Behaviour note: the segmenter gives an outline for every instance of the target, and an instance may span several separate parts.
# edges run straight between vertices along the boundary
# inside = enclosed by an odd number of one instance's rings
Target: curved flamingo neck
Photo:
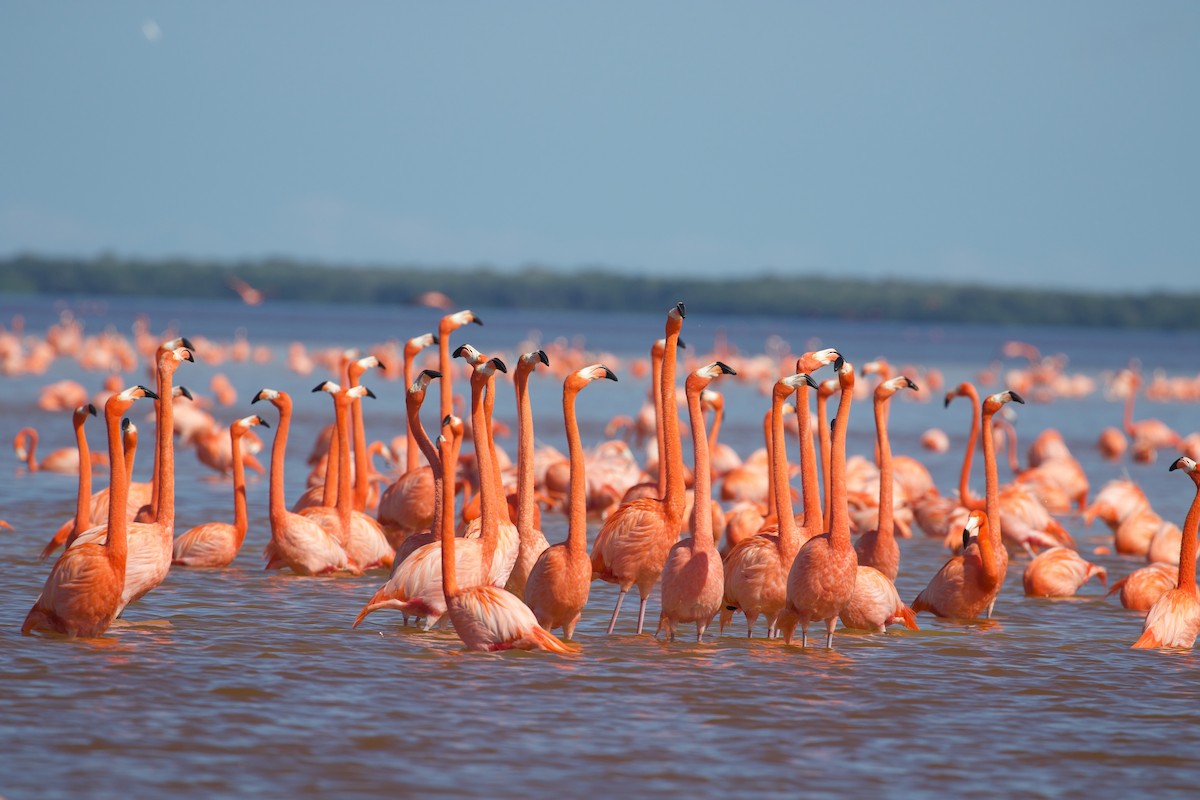
[[[410,424],[406,428],[406,471],[411,471],[417,468],[419,461],[417,451],[417,441]],[[413,386],[413,363],[419,348],[407,343],[404,350],[403,365],[403,385],[407,387]],[[445,381],[446,372],[443,368],[442,374]]]
[[[132,427],[122,432],[123,453],[125,461],[125,465],[127,481],[132,485],[134,465],[138,440],[136,429]]]
[[[233,472],[234,500],[234,526],[238,536],[238,544],[239,548],[246,533],[248,526],[246,503],[245,475],[241,442],[242,434],[234,432],[231,428],[231,449]]]
[[[877,535],[879,540],[886,541],[894,538],[893,481],[892,455],[888,433],[888,402],[890,396],[876,391],[874,405],[876,428],[876,445],[879,456],[880,481]]]
[[[999,511],[998,473],[996,465],[993,431],[993,420],[994,410],[983,411],[982,419],[983,453],[985,468],[985,511],[988,523],[988,535],[978,537],[981,556],[985,575],[993,581],[1000,577],[998,564],[999,552],[998,548],[1003,547],[1001,539],[1001,523]]]
[[[964,396],[969,399],[972,410],[972,417],[963,461],[960,473],[959,488],[960,503],[972,509],[978,506],[971,496],[969,485],[970,476],[976,445],[980,435],[980,416],[981,408],[978,393],[974,386],[970,384],[965,384]]]
[[[837,549],[852,549],[849,521],[845,475],[846,451],[846,442],[849,414],[853,398],[854,379],[852,367],[842,376],[839,406],[832,430],[830,468],[831,477],[830,498],[830,542]]]
[[[510,514],[498,459],[496,455],[495,440],[493,426],[496,377],[494,372],[489,375],[484,399],[485,403],[487,442],[491,464],[491,474],[496,494],[496,508],[498,516],[498,520],[511,521]]]
[[[531,540],[534,529],[535,505],[534,492],[536,483],[533,457],[534,441],[532,413],[528,387],[529,378],[534,367],[522,359],[518,361],[514,379],[518,419],[517,479],[518,483],[517,519],[516,523],[519,536],[526,541]]]
[[[282,395],[273,402],[279,410],[279,420],[272,448],[269,488],[269,514],[273,528],[282,523],[287,512],[285,498],[284,465],[292,411],[290,399]]]
[[[339,521],[344,537],[343,541],[349,541],[353,501],[351,492],[350,471],[350,440],[348,408],[354,401],[343,390],[334,396],[335,420],[338,443],[338,494],[336,508]]]
[[[76,415],[74,422],[76,439],[79,456],[79,476],[76,511],[74,527],[74,533],[79,534],[90,527],[90,504],[92,489],[92,468],[89,448],[86,437],[85,428],[86,415]]]
[[[664,405],[663,396],[662,370],[663,362],[663,351],[657,341],[651,350],[652,378],[652,399],[654,406],[655,433],[657,452],[657,480],[659,496],[665,498],[667,487],[667,471],[666,454],[664,442],[664,421],[667,411]]]
[[[827,402],[830,394],[819,387],[817,397],[818,436],[820,451],[821,472],[824,491],[825,503],[822,517],[824,529],[828,529],[830,525],[831,495],[830,467],[831,453],[830,430],[827,412]]]
[[[660,451],[660,461],[666,458],[666,491],[663,499],[672,520],[682,521],[685,503],[685,492],[682,456],[675,391],[677,347],[682,320],[672,315],[667,321],[661,381],[663,445],[666,452]],[[675,530],[668,526],[664,530]]]
[[[805,383],[796,388],[796,404],[798,412],[802,492],[804,506],[803,525],[808,538],[819,533],[824,521],[821,504],[821,489],[818,477],[816,462],[817,457],[812,432],[808,385]]]
[[[438,477],[439,471],[436,465],[440,460],[439,456],[434,444],[424,428],[419,415],[427,393],[426,388],[416,392],[408,392],[406,396],[406,418],[408,435],[412,438],[414,443],[413,450],[419,449],[434,470],[434,478]],[[435,513],[434,520],[438,519]]]
[[[155,518],[156,523],[171,531],[174,526],[175,508],[174,449],[172,380],[175,365],[164,360],[160,360],[159,369],[158,392],[160,399],[158,403],[159,415],[157,434],[157,460],[156,465],[159,489]]]
[[[110,477],[108,523],[108,530],[105,548],[106,554],[113,569],[124,578],[128,550],[126,508],[128,500],[129,484],[126,474],[120,427],[120,418],[124,409],[115,405],[111,408],[106,408],[105,416],[108,439],[108,450],[110,465]]]
[[[1178,581],[1177,585],[1179,589],[1191,591],[1195,591],[1196,583],[1197,530],[1200,525],[1200,481],[1194,472],[1190,476],[1196,482],[1197,492],[1186,514],[1182,531]]]
[[[19,446],[22,440],[27,442],[26,454],[25,458],[27,470],[32,473],[38,471],[38,464],[35,457],[36,448],[38,443],[38,434],[35,428],[27,427],[22,429],[16,434],[15,441]]]
[[[454,514],[454,494],[455,472],[459,442],[456,434],[451,440],[442,439],[443,450],[439,452],[439,462],[437,467],[435,484],[440,484],[442,495],[441,516],[438,520],[440,528],[442,578],[444,595],[448,600],[458,594],[455,557]]]
[[[778,547],[784,558],[793,557],[799,548],[798,531],[795,519],[789,484],[789,473],[786,452],[786,442],[783,418],[783,405],[790,390],[778,383],[772,394],[772,401],[770,414],[771,432],[769,440],[769,455],[771,463],[770,484],[774,499],[774,510],[777,516],[778,532]]]
[[[768,516],[773,513],[778,514],[777,506],[774,469],[774,459],[775,455],[774,444],[773,418],[774,412],[774,398],[771,408],[764,417],[763,430],[765,446],[771,471],[768,477],[767,485],[768,491],[767,496],[766,515]]]
[[[353,509],[360,511],[365,510],[370,487],[370,471],[369,457],[366,444],[362,404],[360,400],[352,403],[350,410],[353,429],[354,479],[352,495]],[[358,386],[363,369],[353,364],[348,369],[349,384],[351,388]]]
[[[576,399],[582,385],[572,385],[568,377],[568,384],[564,386],[563,401],[563,412],[570,467],[567,550],[574,555],[586,554],[586,464],[579,432],[576,413]]]
[[[713,531],[711,487],[711,468],[709,448],[705,432],[704,415],[700,405],[700,393],[710,380],[691,375],[685,385],[685,390],[694,449],[693,552],[716,552]]]
[[[480,488],[480,523],[482,547],[481,568],[485,576],[490,569],[491,561],[495,550],[498,533],[498,525],[496,505],[497,499],[490,453],[488,445],[487,424],[483,391],[490,383],[490,378],[477,370],[471,376],[471,406],[472,430]]]

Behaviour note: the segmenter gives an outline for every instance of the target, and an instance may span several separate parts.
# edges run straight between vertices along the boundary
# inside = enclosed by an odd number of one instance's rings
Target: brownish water
[[[628,603],[615,637],[603,635],[616,589],[597,581],[578,633],[579,655],[465,653],[454,634],[401,628],[399,614],[380,612],[355,631],[349,623],[385,575],[310,579],[262,570],[260,553],[269,536],[265,480],[249,484],[250,533],[232,570],[175,570],[100,640],[84,642],[21,636],[18,630],[50,567],[35,555],[74,504],[74,479],[41,473],[19,476],[6,455],[0,515],[17,529],[0,535],[0,754],[0,793],[7,798],[285,796],[719,797],[744,796],[1067,797],[1194,796],[1200,730],[1194,653],[1131,651],[1142,622],[1092,582],[1073,600],[1024,599],[1019,578],[1028,557],[1015,555],[993,620],[962,624],[921,616],[922,631],[876,635],[838,634],[834,652],[743,637],[741,625],[700,645],[633,635],[635,603]],[[115,302],[85,310],[91,332],[110,322],[127,331],[135,310],[147,310],[156,330],[177,319],[184,334],[229,341],[238,325],[277,350],[272,364],[183,365],[176,380],[204,391],[217,368],[229,374],[241,395],[237,406],[217,412],[222,422],[260,410],[247,402],[262,385],[294,391],[298,410],[288,468],[288,500],[299,497],[311,438],[330,413],[328,397],[306,395],[320,375],[301,379],[282,368],[282,345],[296,337],[317,345],[359,346],[427,331],[434,313],[304,306],[160,305]],[[949,382],[974,376],[1010,337],[1072,356],[1071,369],[1096,376],[1138,354],[1147,369],[1194,375],[1195,336],[1040,330],[1022,331],[708,318],[691,308],[683,333],[693,348],[706,349],[719,325],[746,351],[761,350],[769,334],[783,335],[798,349],[815,337],[859,364],[877,356],[942,368]],[[1120,421],[1120,407],[1099,396],[1020,408],[1018,424],[1025,444],[1045,427],[1058,427],[1090,476],[1093,490],[1128,471],[1164,518],[1180,523],[1194,491],[1190,481],[1167,471],[1167,454],[1152,466],[1101,463],[1091,448],[1100,427]],[[455,341],[510,353],[535,324],[548,339],[583,335],[591,348],[637,357],[663,329],[660,316],[515,313],[477,308],[488,325],[456,334]],[[944,493],[953,489],[970,411],[963,406],[896,402],[890,415],[895,451],[924,459]],[[35,411],[36,388],[76,370],[60,361],[48,374],[0,381],[0,442],[31,420],[43,431],[42,453],[71,442],[68,419]],[[178,530],[231,515],[229,484],[211,478],[188,451],[178,453]],[[597,443],[603,423],[615,413],[636,413],[648,385],[615,367],[623,380],[585,390],[580,406],[586,443]],[[728,383],[725,440],[744,454],[758,445],[766,400],[751,387]],[[903,543],[899,593],[910,602],[947,557],[937,542],[916,537]],[[369,437],[388,438],[401,428],[402,385],[366,380],[380,398],[366,409]],[[558,380],[538,378],[532,388],[539,436],[563,450]],[[1159,416],[1185,434],[1199,426],[1194,406],[1142,401],[1138,416]],[[868,454],[874,432],[868,403],[859,402],[852,418],[850,452]],[[936,424],[950,432],[954,449],[947,455],[925,455],[915,446],[918,433]],[[1065,518],[1083,553],[1112,540],[1106,529]],[[1128,557],[1098,556],[1114,580],[1144,563]],[[21,301],[30,329],[42,330],[53,308]],[[551,542],[566,538],[563,518],[546,513],[543,527]],[[498,414],[512,423],[511,387],[501,388]],[[19,304],[0,297],[0,318],[7,320]],[[143,451],[138,478],[150,469]]]

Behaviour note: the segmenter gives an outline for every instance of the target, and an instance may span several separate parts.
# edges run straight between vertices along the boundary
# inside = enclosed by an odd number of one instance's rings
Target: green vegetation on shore
[[[902,280],[870,280],[821,276],[787,277],[768,275],[723,279],[657,277],[596,269],[567,273],[537,266],[507,272],[488,268],[362,267],[318,265],[278,259],[232,264],[178,260],[135,260],[109,256],[81,259],[20,255],[0,260],[0,292],[70,296],[98,295],[234,297],[229,279],[237,277],[263,292],[266,298],[308,301],[407,304],[429,291],[443,292],[461,307],[575,308],[591,310],[657,310],[683,297],[696,309],[739,314],[791,315],[818,318],[1061,325],[1178,330],[1200,328],[1200,295],[1155,293],[1131,295],[997,287]]]

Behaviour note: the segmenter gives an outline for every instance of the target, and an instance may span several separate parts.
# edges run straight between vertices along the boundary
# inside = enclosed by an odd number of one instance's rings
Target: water
[[[380,611],[356,631],[348,625],[384,576],[305,578],[261,570],[260,551],[269,537],[265,480],[250,478],[250,534],[231,570],[173,572],[100,640],[83,642],[20,636],[19,627],[50,569],[35,553],[73,507],[74,478],[47,474],[21,475],[6,455],[0,513],[16,530],[0,534],[0,560],[9,576],[0,586],[0,794],[8,798],[418,795],[555,797],[624,794],[637,797],[816,796],[1119,797],[1150,783],[1158,795],[1191,796],[1200,775],[1194,756],[1200,743],[1195,654],[1133,651],[1142,622],[1091,582],[1074,599],[1054,601],[1023,598],[1020,576],[1028,557],[1015,556],[993,620],[962,624],[920,615],[921,631],[876,635],[839,634],[833,653],[743,637],[735,629],[700,645],[633,636],[635,604],[628,604],[615,637],[603,635],[616,588],[597,582],[577,633],[579,655],[465,653],[454,634],[401,628],[399,615]],[[226,371],[239,392],[238,404],[216,413],[223,423],[253,411],[249,399],[263,385],[293,391],[298,409],[287,467],[289,502],[302,491],[308,445],[331,411],[327,397],[306,394],[324,373],[297,377],[282,366],[287,343],[298,338],[315,347],[366,346],[430,330],[438,313],[421,309],[362,308],[272,303],[252,309],[238,304],[112,300],[70,305],[94,333],[109,325],[127,333],[136,313],[147,313],[154,331],[177,322],[182,333],[228,343],[241,327],[252,342],[274,348],[270,364],[182,365],[176,379],[204,393],[214,372]],[[683,335],[694,353],[708,349],[719,328],[744,352],[761,352],[773,334],[799,349],[820,340],[859,364],[876,356],[944,371],[948,384],[970,377],[998,356],[1001,342],[1016,337],[1070,357],[1069,370],[1097,378],[1138,356],[1147,372],[1195,375],[1196,336],[1156,333],[842,323],[718,317],[690,308]],[[541,341],[580,337],[622,376],[584,390],[579,406],[585,443],[594,444],[613,413],[636,414],[648,387],[628,367],[662,331],[662,316],[479,310],[487,325],[456,332],[454,340],[509,354],[536,328]],[[1023,447],[1043,428],[1058,427],[1087,471],[1094,491],[1126,473],[1142,483],[1157,513],[1180,524],[1194,489],[1161,458],[1156,465],[1101,462],[1092,447],[1100,427],[1120,422],[1121,407],[1098,392],[1086,398],[1022,406],[1017,412]],[[891,416],[894,450],[925,460],[944,494],[954,488],[970,410],[958,404],[895,402]],[[0,438],[31,421],[43,433],[41,453],[72,443],[67,418],[36,410],[38,387],[71,376],[98,390],[102,379],[60,359],[46,374],[0,380]],[[207,520],[231,518],[230,487],[179,451],[177,532]],[[721,437],[744,454],[759,445],[766,400],[751,386],[726,382],[727,420]],[[916,537],[903,542],[899,593],[910,602],[947,557],[936,541]],[[402,386],[367,376],[379,399],[365,408],[369,437],[388,438],[401,429]],[[531,386],[539,438],[564,450],[557,378],[537,377]],[[1130,557],[1089,555],[1112,536],[1071,516],[1062,519],[1087,556],[1108,567],[1113,581],[1143,563]],[[24,313],[27,330],[41,332],[63,308],[47,301],[0,297],[0,320]],[[1137,416],[1158,416],[1184,434],[1198,428],[1195,406],[1141,399]],[[868,404],[859,402],[851,419],[850,452],[868,454],[874,433]],[[951,453],[926,455],[915,444],[920,432],[936,424],[951,433]],[[547,513],[542,524],[550,542],[566,538],[563,518]],[[500,390],[496,413],[515,427],[511,391]],[[150,459],[143,451],[137,478],[147,477]]]

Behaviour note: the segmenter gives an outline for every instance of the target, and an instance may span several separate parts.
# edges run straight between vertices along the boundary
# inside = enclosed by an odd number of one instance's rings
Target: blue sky
[[[761,273],[884,276],[1105,290],[1200,289],[1200,4],[1189,2],[822,3],[782,2],[431,3],[371,2],[41,3],[0,0],[0,251],[239,259],[274,254],[353,264],[549,265],[711,276]]]

